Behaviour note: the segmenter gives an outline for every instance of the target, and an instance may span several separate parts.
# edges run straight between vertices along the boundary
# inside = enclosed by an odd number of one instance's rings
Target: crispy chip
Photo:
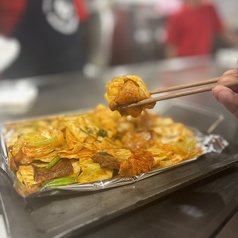
[[[79,175],[78,180],[79,183],[86,183],[103,180],[111,178],[113,174],[113,170],[111,169],[102,169],[100,166],[100,164],[96,163],[91,159],[85,159],[87,160],[83,160],[80,164],[82,169],[82,173]]]
[[[174,156],[173,158],[163,157],[155,158],[156,162],[159,166],[163,168],[163,167],[167,167],[173,165],[175,165],[182,161],[184,159],[179,155]]]
[[[21,183],[25,184],[26,187],[29,187],[35,184],[37,184],[37,183],[34,179],[34,170],[32,166],[30,165],[28,166],[19,166],[19,168],[17,174],[16,174],[18,179]]]

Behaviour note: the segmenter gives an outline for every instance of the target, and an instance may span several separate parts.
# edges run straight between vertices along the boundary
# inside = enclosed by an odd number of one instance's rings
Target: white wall
[[[213,0],[214,5],[218,7],[217,8],[221,14],[224,20],[231,29],[238,30],[238,0]]]

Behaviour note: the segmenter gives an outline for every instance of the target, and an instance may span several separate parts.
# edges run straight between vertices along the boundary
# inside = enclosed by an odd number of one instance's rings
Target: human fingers
[[[223,77],[219,78],[218,83],[218,84],[222,84],[230,82],[234,82],[236,81],[238,82],[238,69],[233,69],[226,71],[223,75]],[[230,87],[234,92],[238,92],[238,84],[237,85]],[[237,74],[237,76],[234,75]]]
[[[219,103],[220,103],[230,112],[237,118],[238,118],[238,94],[234,92],[234,91],[227,87],[220,85],[218,85],[212,89],[212,93],[213,95]]]
[[[226,76],[232,74],[238,74],[238,68],[233,68],[235,69],[230,69],[224,72],[223,76]]]

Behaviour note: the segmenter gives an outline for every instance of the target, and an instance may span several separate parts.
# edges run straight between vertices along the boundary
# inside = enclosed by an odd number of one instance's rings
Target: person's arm
[[[234,33],[233,32],[226,29],[225,29],[221,31],[220,34],[225,41],[226,42],[230,45],[233,46],[237,47],[238,45],[238,34]]]
[[[230,88],[221,85],[222,83],[229,82],[238,81],[238,77],[236,76],[231,76],[231,74],[237,74],[238,76],[238,69],[232,69],[230,70],[229,70],[224,73],[224,77],[220,78],[218,82],[219,85],[215,86],[212,90],[212,93],[216,100],[220,103],[230,112],[238,119],[238,85]]]
[[[176,45],[175,45],[171,43],[170,44],[166,44],[165,49],[165,57],[169,59],[172,58],[177,57],[177,49]]]
[[[225,42],[232,46],[238,46],[238,34],[237,34],[233,32],[227,27],[225,23],[216,10],[213,5],[210,5],[210,9],[211,13],[210,14],[212,17],[214,25],[215,32],[218,32]]]

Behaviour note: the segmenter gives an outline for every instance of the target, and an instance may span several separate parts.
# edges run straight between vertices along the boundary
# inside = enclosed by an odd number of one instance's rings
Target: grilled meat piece
[[[49,169],[41,167],[33,166],[34,170],[34,178],[36,182],[41,182],[47,180],[49,180],[55,178],[63,177],[71,175],[74,172],[73,167],[69,159],[61,159],[60,161],[51,168]]]
[[[120,163],[116,158],[109,154],[105,152],[98,152],[98,153],[92,156],[92,158],[94,161],[99,163],[101,168],[115,169],[119,169],[120,167]]]

